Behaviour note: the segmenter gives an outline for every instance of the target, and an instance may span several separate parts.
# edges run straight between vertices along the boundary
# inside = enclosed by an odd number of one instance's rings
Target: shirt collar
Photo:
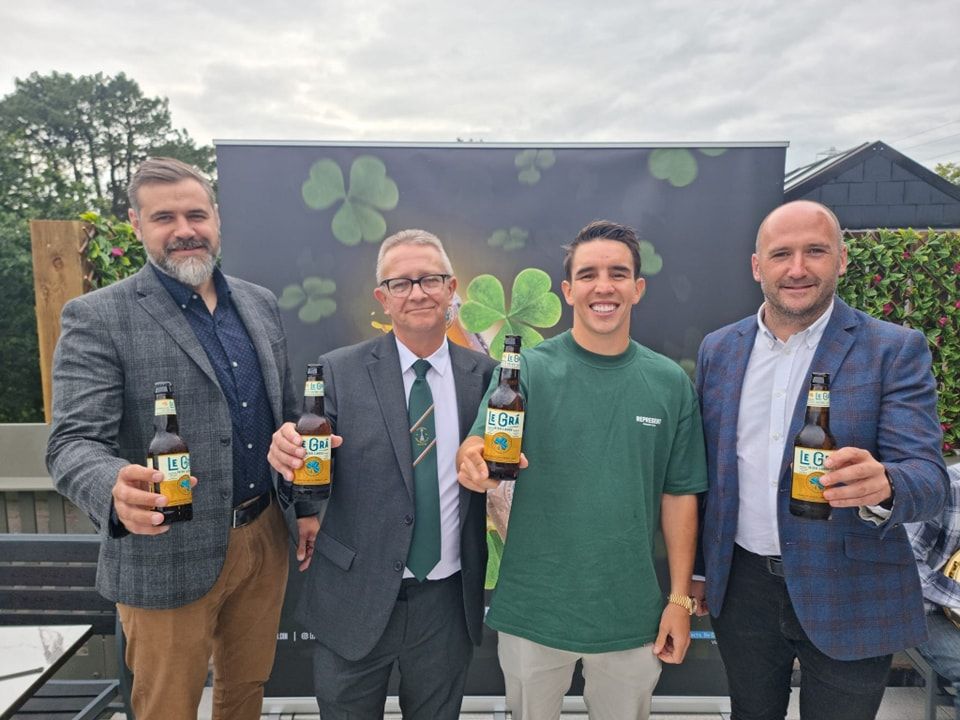
[[[448,344],[446,337],[438,349],[429,356],[423,359],[428,361],[434,370],[443,376],[450,367],[450,356]],[[401,372],[404,373],[412,369],[413,364],[420,358],[403,344],[401,340],[394,335],[400,360]]]
[[[160,268],[151,262],[150,264],[159,280],[177,304],[184,309],[195,296],[199,297],[194,289],[169,275]],[[215,267],[212,276],[219,305],[221,303],[228,303],[232,292],[226,278],[218,267]]]
[[[822,337],[833,311],[835,301],[831,300],[829,307],[810,326],[788,338],[788,342],[796,338],[796,342],[802,342],[812,349],[817,347]],[[772,350],[780,341],[769,329],[762,320],[766,303],[762,303],[756,315],[759,332],[769,344]]]

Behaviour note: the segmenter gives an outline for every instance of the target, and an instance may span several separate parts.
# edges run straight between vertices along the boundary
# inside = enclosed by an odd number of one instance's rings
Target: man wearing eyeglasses
[[[343,443],[336,451],[332,494],[320,528],[318,519],[314,547],[302,561],[309,566],[297,616],[318,639],[314,653],[315,690],[322,720],[382,718],[391,668],[400,666],[399,699],[404,718],[418,720],[458,719],[473,644],[480,644],[486,555],[484,497],[459,487],[454,456],[471,425],[496,363],[486,356],[450,343],[445,336],[457,281],[439,238],[422,230],[405,230],[386,239],[379,250],[374,295],[394,324],[392,333],[323,355],[326,411]],[[275,432],[268,460],[289,480],[305,455],[292,422]]]

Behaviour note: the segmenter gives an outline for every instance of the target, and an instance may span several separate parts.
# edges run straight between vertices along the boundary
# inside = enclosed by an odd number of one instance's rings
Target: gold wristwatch
[[[698,606],[698,602],[696,598],[676,593],[671,593],[668,597],[668,602],[679,606],[687,610],[690,615],[694,615],[696,613]]]

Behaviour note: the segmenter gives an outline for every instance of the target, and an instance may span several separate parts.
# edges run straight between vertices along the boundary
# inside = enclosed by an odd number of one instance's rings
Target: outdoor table
[[[92,634],[92,625],[78,625],[0,626],[0,720],[5,720],[13,715],[83,644]]]

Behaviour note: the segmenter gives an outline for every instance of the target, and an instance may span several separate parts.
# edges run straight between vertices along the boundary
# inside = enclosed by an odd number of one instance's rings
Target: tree
[[[146,98],[137,83],[121,72],[113,78],[100,73],[80,77],[54,72],[49,75],[31,74],[27,79],[17,79],[14,92],[0,100],[0,134],[9,154],[11,165],[19,170],[21,182],[18,187],[29,186],[36,197],[62,211],[78,204],[123,218],[127,211],[126,188],[137,164],[148,156],[169,155],[196,165],[208,174],[214,170],[214,155],[212,146],[198,146],[185,130],[173,128],[167,98]],[[10,209],[20,212],[22,205]]]
[[[127,218],[126,187],[138,163],[149,156],[172,156],[193,164],[210,175],[215,167],[212,146],[197,146],[186,131],[173,128],[167,99],[145,97],[136,82],[121,73],[112,78],[101,74],[76,77],[55,72],[48,75],[31,74],[28,78],[16,80],[15,91],[0,100],[0,309],[0,422],[43,421],[43,406],[39,367],[31,252],[28,221],[32,219],[76,219],[85,209]]]
[[[3,369],[0,391],[0,422],[43,422],[43,405],[34,299],[29,231],[27,221],[18,219],[7,213],[0,212],[0,307],[4,308],[0,316],[0,365]]]
[[[960,185],[960,164],[953,162],[948,162],[946,163],[938,163],[935,167],[935,172],[946,179],[951,183]]]

